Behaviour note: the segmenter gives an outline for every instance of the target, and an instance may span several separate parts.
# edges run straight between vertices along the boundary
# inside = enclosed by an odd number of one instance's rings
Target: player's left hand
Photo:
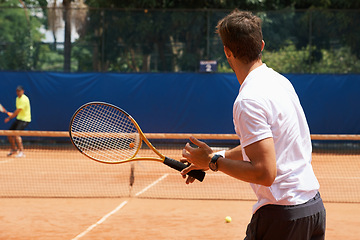
[[[9,116],[8,118],[5,118],[4,123],[8,123],[10,120]]]

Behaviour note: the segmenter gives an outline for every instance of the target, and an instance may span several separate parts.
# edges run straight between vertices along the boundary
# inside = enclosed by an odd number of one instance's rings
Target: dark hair
[[[228,47],[237,59],[240,59],[246,63],[248,63],[261,58],[261,52],[263,36],[262,35],[261,23],[261,19],[250,12],[244,11],[239,11],[237,8],[228,15],[219,21],[217,27],[216,31],[220,36],[224,46]]]
[[[18,85],[16,89],[16,90],[20,90],[23,91],[24,90],[23,86],[19,85]]]

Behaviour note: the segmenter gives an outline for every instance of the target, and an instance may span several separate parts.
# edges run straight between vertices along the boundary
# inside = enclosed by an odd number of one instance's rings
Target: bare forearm
[[[246,182],[270,186],[272,183],[271,179],[269,182],[269,174],[267,173],[267,169],[263,166],[259,166],[253,165],[253,163],[241,160],[236,160],[220,157],[217,162],[219,171],[224,173],[235,178]],[[228,156],[227,151],[225,156]]]
[[[236,147],[226,151],[225,154],[225,158],[231,159],[234,160],[243,160],[242,154],[242,150],[241,145],[240,145]]]
[[[267,138],[249,145],[243,149],[250,161],[244,161],[242,157],[242,148],[239,146],[225,152],[225,158],[221,157],[217,159],[218,170],[223,172],[226,174],[243,181],[259,184],[266,186],[271,186],[277,175],[275,151],[272,138]],[[189,162],[191,163],[189,167],[185,168],[181,173],[184,177],[189,171],[196,169],[201,169],[205,170],[209,168],[209,163],[215,153],[213,151],[206,143],[200,141],[194,137],[190,137],[190,141],[198,147],[192,147],[188,142],[182,152],[182,156]],[[194,179],[187,178],[186,184],[194,181]]]
[[[20,113],[21,109],[16,109],[12,114],[10,117],[12,120],[14,118]]]

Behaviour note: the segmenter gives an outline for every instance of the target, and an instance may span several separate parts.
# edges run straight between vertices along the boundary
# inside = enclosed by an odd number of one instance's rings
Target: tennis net
[[[120,164],[103,164],[89,159],[76,150],[71,143],[67,132],[17,131],[1,130],[0,135],[0,197],[93,197],[120,197],[192,199],[256,200],[255,195],[248,184],[230,177],[220,172],[215,172],[208,171],[204,181],[186,185],[178,172],[158,162],[148,161],[142,161]],[[313,167],[321,186],[320,191],[325,202],[360,202],[360,135],[312,135],[313,151]],[[177,160],[181,158],[181,152],[190,134],[146,134],[153,145],[163,154]],[[206,142],[213,147],[215,151],[231,148],[239,144],[236,135],[228,134],[194,134],[194,136]],[[10,147],[6,136],[23,136],[25,158],[7,157]],[[144,144],[138,154],[142,156],[155,156],[149,148]]]

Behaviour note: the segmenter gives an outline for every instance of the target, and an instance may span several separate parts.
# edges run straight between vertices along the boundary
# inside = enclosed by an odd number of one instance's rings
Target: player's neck
[[[235,73],[240,84],[241,85],[249,74],[250,72],[259,67],[263,64],[261,59],[254,61],[250,63],[246,64],[242,62],[238,64],[236,69],[234,69]]]

